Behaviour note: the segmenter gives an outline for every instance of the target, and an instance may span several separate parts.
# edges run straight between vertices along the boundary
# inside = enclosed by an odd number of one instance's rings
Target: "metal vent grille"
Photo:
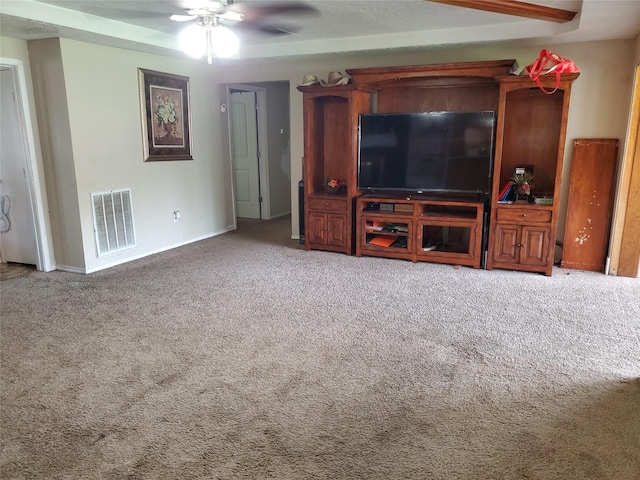
[[[131,202],[131,189],[124,189],[92,194],[92,199],[94,223],[94,229],[99,256],[135,246],[136,242]]]

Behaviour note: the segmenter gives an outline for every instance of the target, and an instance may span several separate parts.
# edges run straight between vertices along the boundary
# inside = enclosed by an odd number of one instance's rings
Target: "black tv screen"
[[[364,190],[397,190],[422,193],[437,192],[490,194],[494,137],[495,111],[469,112],[446,112],[374,114],[360,114],[359,122],[358,188]]]

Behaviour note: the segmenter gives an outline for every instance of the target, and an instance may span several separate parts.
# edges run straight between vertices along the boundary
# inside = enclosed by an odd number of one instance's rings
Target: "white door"
[[[0,71],[0,126],[0,195],[4,197],[4,207],[9,209],[7,214],[10,224],[10,230],[0,234],[0,253],[2,261],[36,265],[37,261],[35,222],[29,191],[27,175],[27,155],[17,108],[14,78],[12,69],[7,68]]]
[[[259,159],[257,129],[256,112],[256,97],[254,92],[233,92],[230,97],[230,107],[232,155],[236,216],[242,218],[261,219],[259,168]]]

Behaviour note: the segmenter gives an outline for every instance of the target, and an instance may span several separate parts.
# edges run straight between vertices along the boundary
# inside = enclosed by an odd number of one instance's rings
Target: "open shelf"
[[[304,187],[304,205],[305,249],[314,249],[353,254],[353,201],[356,191],[357,138],[354,134],[357,130],[358,114],[369,111],[370,99],[369,91],[349,84],[330,88],[319,87],[298,87],[303,94],[304,108],[305,153],[303,165]],[[339,191],[328,191],[328,183],[338,182]]]
[[[388,222],[371,219],[365,221],[364,228],[366,233],[365,244],[368,246],[388,248],[393,248],[408,249],[408,234],[409,224],[402,222]]]
[[[410,260],[457,264],[480,268],[482,254],[481,250],[483,226],[484,203],[448,199],[430,200],[405,198],[400,200],[387,197],[366,195],[358,198],[356,205],[356,255],[377,256]]]
[[[426,204],[422,206],[421,213],[421,217],[427,218],[436,217],[451,217],[460,218],[475,219],[477,215],[477,207],[473,205],[458,205]]]
[[[466,254],[470,251],[474,225],[462,226],[438,225],[422,225],[422,229],[419,234],[421,238],[421,251],[426,252],[452,253],[459,254]]]

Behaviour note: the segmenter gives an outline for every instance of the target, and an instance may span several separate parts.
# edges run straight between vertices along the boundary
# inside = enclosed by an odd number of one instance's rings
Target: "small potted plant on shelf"
[[[340,194],[343,190],[345,185],[345,181],[338,178],[329,178],[325,180],[324,186],[326,193],[333,194]]]
[[[533,201],[533,197],[531,194],[531,188],[534,186],[532,182],[533,178],[533,174],[529,172],[515,174],[511,179],[511,181],[515,187],[516,196],[516,200],[525,200],[532,204]]]

